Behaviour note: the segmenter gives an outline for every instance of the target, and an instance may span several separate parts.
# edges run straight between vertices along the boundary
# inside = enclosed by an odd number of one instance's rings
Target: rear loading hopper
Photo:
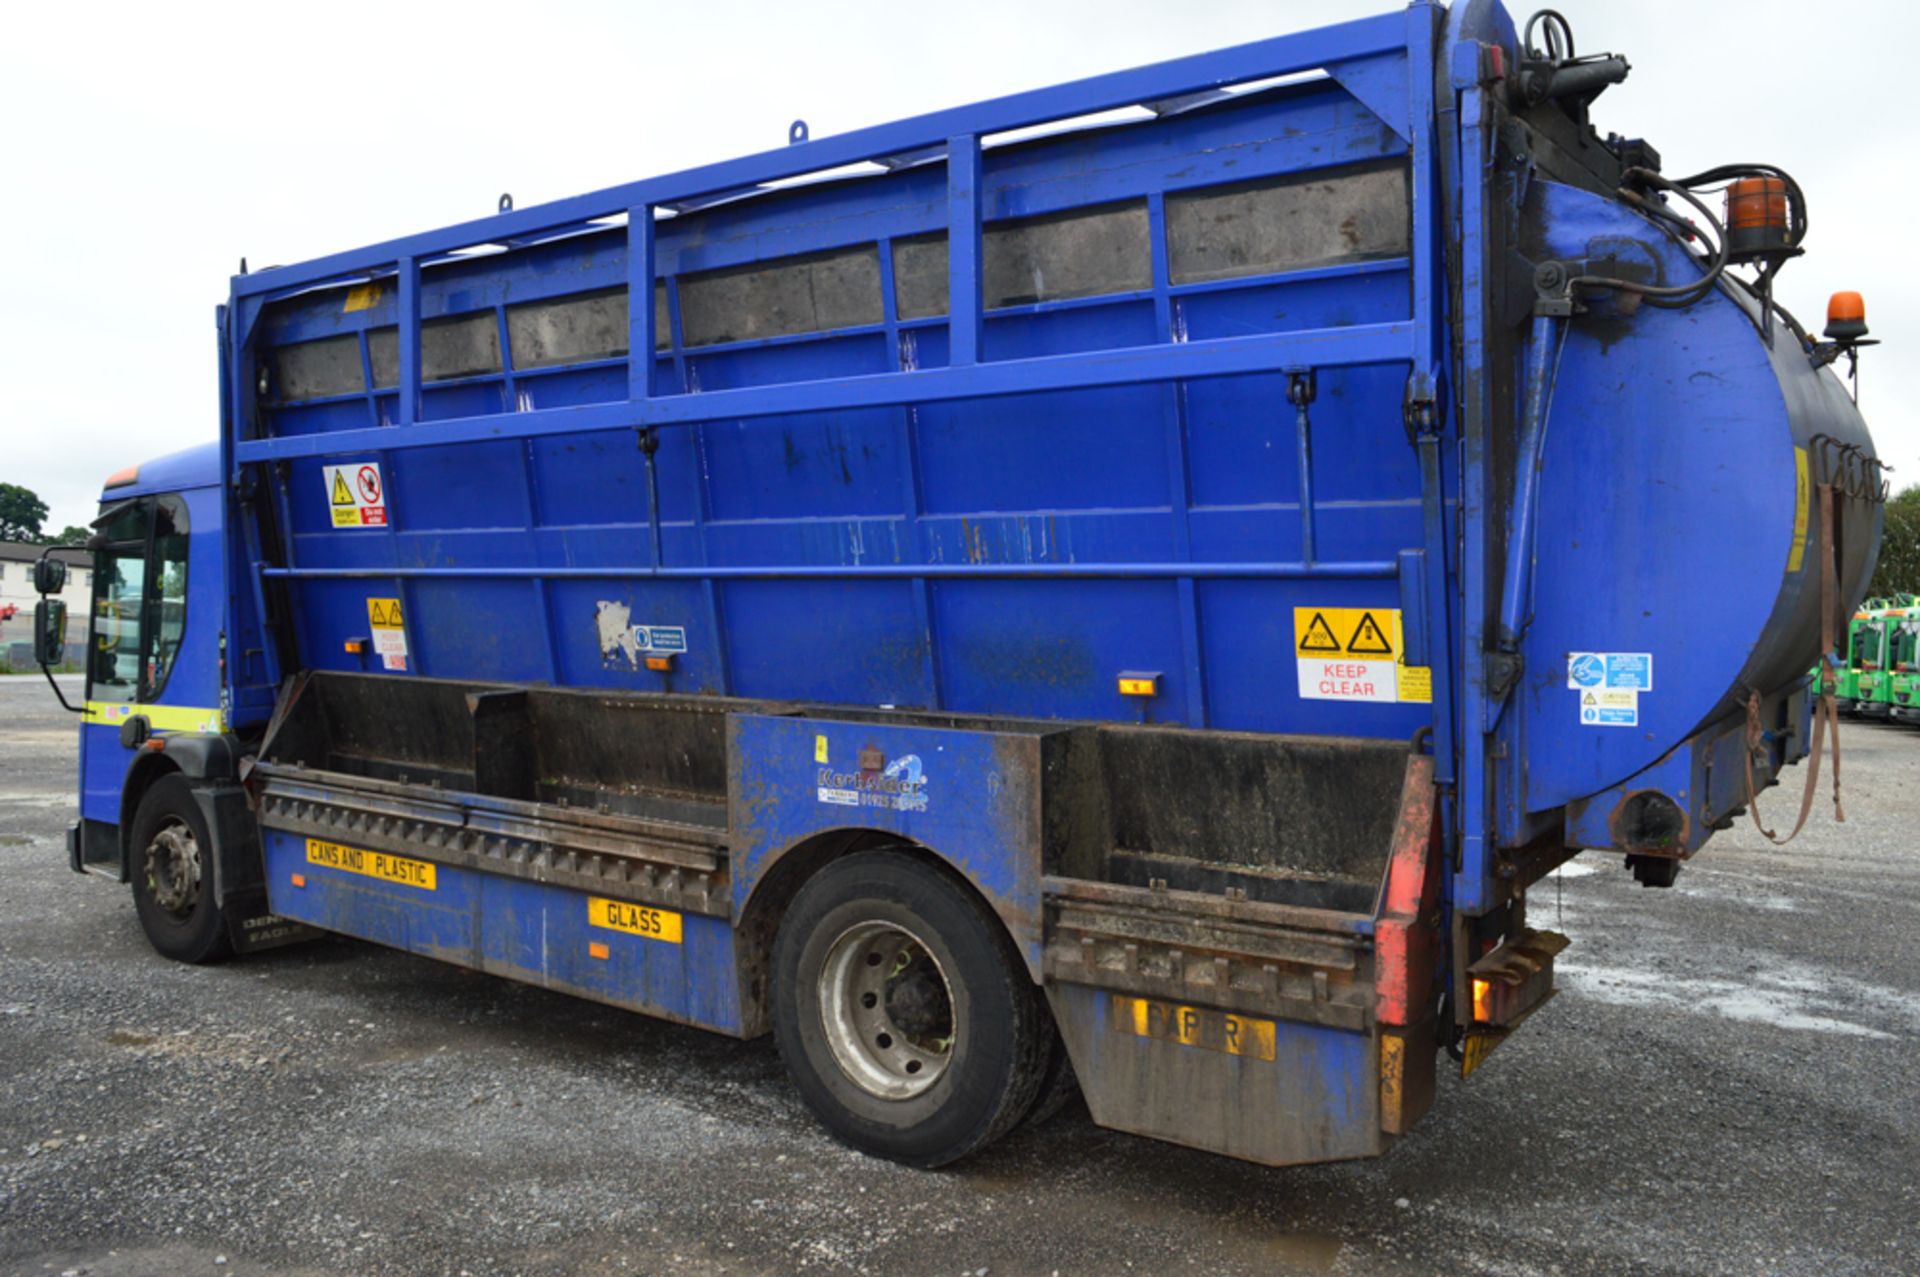
[[[1043,982],[1095,1117],[1105,1124],[1274,1164],[1376,1154],[1432,1102],[1436,1050],[1441,908],[1433,761],[1396,742],[897,713],[878,718],[825,706],[770,706],[711,698],[642,698],[583,692],[321,674],[302,679],[254,771],[274,910],[287,919],[747,1038],[774,1026],[774,931],[799,881],[830,859],[864,851],[910,856],[972,883],[1011,937],[1028,976]],[[839,781],[866,802],[858,829],[819,792]],[[397,717],[420,728],[401,737],[387,725]],[[888,786],[889,767],[921,779]]]

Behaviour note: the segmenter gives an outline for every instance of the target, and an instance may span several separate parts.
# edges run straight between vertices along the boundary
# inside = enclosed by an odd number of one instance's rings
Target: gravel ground
[[[787,1084],[769,1042],[737,1043],[337,938],[202,970],[166,963],[146,948],[125,890],[67,872],[62,837],[73,808],[75,729],[39,680],[0,682],[0,1274],[236,1274],[991,1273],[1920,1273],[1920,944],[1920,730],[1850,724],[1843,730],[1849,823],[1818,809],[1808,834],[1781,851],[1743,829],[1720,835],[1672,891],[1641,890],[1612,860],[1583,857],[1535,895],[1534,921],[1570,933],[1560,996],[1467,1084],[1444,1080],[1436,1110],[1391,1155],[1371,1162],[1272,1171],[1096,1129],[1079,1106],[946,1172],[918,1173],[860,1157],[822,1135]],[[1787,818],[1790,796],[1774,793],[1769,814]]]

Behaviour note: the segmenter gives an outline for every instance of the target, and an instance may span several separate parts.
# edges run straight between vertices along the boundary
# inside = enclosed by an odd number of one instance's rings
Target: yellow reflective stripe
[[[83,723],[116,727],[135,714],[146,716],[153,731],[166,732],[217,733],[225,730],[221,711],[217,708],[136,704],[88,701],[85,706]]]

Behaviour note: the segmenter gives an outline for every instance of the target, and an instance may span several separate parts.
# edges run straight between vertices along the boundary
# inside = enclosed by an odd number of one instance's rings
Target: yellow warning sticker
[[[1431,667],[1406,664],[1404,655],[1405,647],[1400,611],[1393,610],[1393,647],[1396,665],[1396,688],[1399,701],[1405,703],[1432,703]]]
[[[1795,448],[1796,483],[1793,540],[1786,571],[1790,573],[1798,573],[1803,567],[1810,514],[1811,491],[1808,452],[1803,448]]]
[[[815,763],[829,763],[829,756],[828,737],[823,734],[816,734],[814,755]]]
[[[1350,700],[1378,703],[1431,703],[1431,668],[1406,665],[1404,632],[1399,608],[1295,607],[1294,612],[1295,645],[1300,694],[1303,698]]]
[[[336,528],[358,528],[385,527],[389,525],[383,478],[378,462],[322,466],[332,526]]]
[[[430,891],[437,890],[436,866],[431,863],[374,851],[346,846],[311,838],[306,840],[306,858],[309,863]]]
[[[351,313],[371,309],[378,302],[381,292],[381,286],[373,281],[355,286],[348,291],[343,307],[343,313]]]
[[[381,657],[383,668],[393,671],[405,671],[408,667],[408,648],[401,602],[399,598],[367,598],[367,608],[369,623],[371,627],[374,652]]]
[[[681,944],[683,936],[683,918],[679,913],[647,906],[595,897],[588,897],[588,921],[591,926],[619,931],[670,944]]]

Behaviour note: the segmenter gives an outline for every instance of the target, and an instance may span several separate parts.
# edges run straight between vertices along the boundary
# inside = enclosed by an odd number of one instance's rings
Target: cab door
[[[122,820],[121,802],[128,770],[144,742],[156,734],[177,731],[219,730],[219,709],[176,704],[174,677],[187,643],[189,621],[187,602],[190,550],[188,505],[181,494],[161,494],[128,500],[108,507],[97,521],[90,631],[86,648],[87,691],[81,738],[81,814],[89,836],[82,840],[84,867],[108,866],[119,876],[117,838],[102,835],[104,827],[117,826]]]

